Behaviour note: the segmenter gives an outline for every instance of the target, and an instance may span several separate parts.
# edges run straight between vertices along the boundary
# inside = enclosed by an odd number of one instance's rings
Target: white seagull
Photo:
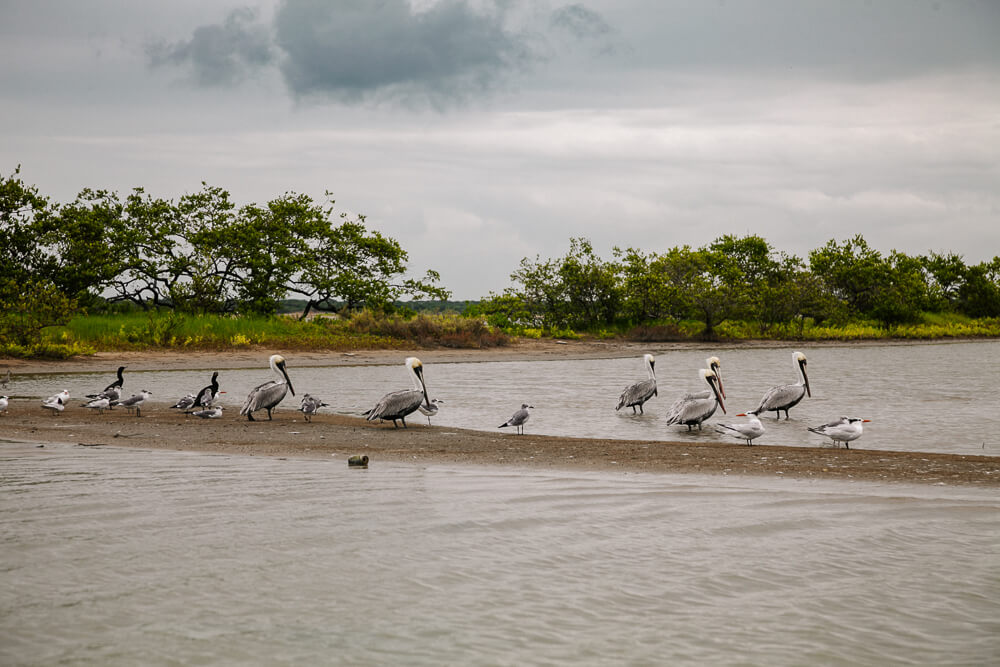
[[[44,399],[42,403],[42,407],[53,411],[53,414],[60,414],[65,408],[66,402],[69,400],[70,394],[68,390],[63,390],[62,392]]]
[[[431,425],[430,417],[436,416],[439,410],[439,404],[443,404],[443,401],[436,399],[431,399],[428,404],[421,403],[418,407],[418,410],[427,417],[428,425]]]
[[[81,406],[97,411],[99,414],[103,414],[104,410],[111,410],[110,399],[101,397],[103,398],[96,398],[84,404],[81,404]]]
[[[286,395],[289,390],[295,395],[294,389],[286,370],[286,361],[280,354],[270,355],[269,362],[270,369],[277,375],[278,380],[271,380],[260,385],[251,390],[240,411],[240,415],[246,415],[249,421],[255,421],[252,412],[263,409],[267,410],[268,420],[272,420],[272,410]]]
[[[381,420],[393,420],[394,427],[398,428],[397,420],[401,420],[405,429],[406,427],[405,417],[418,410],[422,402],[430,409],[430,402],[423,377],[423,365],[417,357],[408,357],[404,362],[411,376],[413,388],[408,390],[402,390],[390,393],[382,397],[375,407],[365,413],[368,421]]]
[[[747,421],[744,423],[731,424],[723,423],[718,424],[716,428],[721,433],[745,440],[748,446],[752,446],[754,439],[758,438],[764,434],[765,430],[755,411],[750,411],[746,413],[741,413],[735,416],[748,417]]]
[[[525,423],[530,417],[529,409],[533,409],[533,406],[523,403],[519,409],[504,423],[497,428],[502,428],[510,426],[515,427],[518,434],[523,434],[523,428]]]
[[[174,408],[179,409],[186,410],[194,406],[196,398],[195,394],[189,393],[177,401],[174,405],[170,406],[173,410]]]
[[[134,409],[137,417],[141,417],[141,407],[145,400],[152,396],[152,393],[144,389],[138,394],[134,394],[126,399],[109,401],[111,406],[120,405],[126,408],[126,410],[130,412]]]
[[[192,414],[197,417],[204,419],[217,419],[222,417],[223,411],[223,406],[216,406],[214,407],[206,408],[201,410],[193,411],[186,411],[185,414]]]
[[[796,405],[807,395],[812,397],[806,370],[807,362],[804,354],[797,351],[793,353],[793,362],[801,377],[800,382],[793,384],[779,385],[770,388],[763,397],[755,411],[759,414],[773,410],[776,414],[776,419],[780,418],[780,411],[784,409],[786,416],[786,421],[789,417],[788,410]]]
[[[689,432],[696,424],[701,431],[702,423],[713,415],[718,407],[722,407],[723,413],[726,412],[721,391],[721,383],[715,371],[710,368],[699,370],[699,376],[708,383],[710,389],[700,392],[687,394],[676,401],[670,408],[667,414],[667,425],[679,424],[687,426]]]
[[[318,413],[318,410],[322,407],[329,407],[329,405],[323,402],[319,398],[307,393],[303,395],[301,400],[300,409],[303,413],[306,421],[311,421],[312,416]]]
[[[837,420],[818,427],[808,427],[809,431],[831,438],[834,443],[843,442],[849,450],[849,442],[858,439],[863,433],[863,423],[867,423],[871,420],[859,418],[850,418],[845,416]]]
[[[5,413],[8,411],[9,401],[9,397],[5,395],[0,397],[0,413]]]
[[[619,410],[623,407],[631,407],[635,415],[637,406],[639,409],[639,414],[643,414],[643,404],[658,393],[654,370],[655,360],[652,354],[645,354],[642,359],[647,371],[648,378],[625,387],[619,398],[615,410]]]

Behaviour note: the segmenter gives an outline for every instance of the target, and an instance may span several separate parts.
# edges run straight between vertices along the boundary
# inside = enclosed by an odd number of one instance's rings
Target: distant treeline
[[[895,251],[885,255],[870,247],[860,234],[843,242],[831,240],[824,246],[809,252],[807,260],[776,250],[761,236],[738,237],[726,235],[699,249],[681,245],[662,252],[615,248],[611,260],[598,257],[588,239],[572,238],[567,255],[557,259],[524,258],[511,276],[512,286],[500,294],[493,293],[469,311],[487,316],[489,323],[509,328],[520,326],[591,331],[611,326],[652,326],[695,320],[702,322],[704,337],[711,338],[720,322],[737,320],[752,324],[760,336],[817,323],[871,320],[886,328],[918,321],[926,313],[952,313],[973,318],[1000,318],[1000,257],[969,266],[955,253],[912,256]]]
[[[396,240],[366,227],[364,215],[352,219],[334,212],[332,199],[320,204],[305,195],[287,193],[262,205],[235,206],[226,190],[202,184],[202,190],[174,201],[150,197],[139,187],[123,198],[111,191],[84,189],[72,203],[55,204],[21,180],[19,168],[0,182],[0,334],[23,342],[37,340],[42,327],[63,323],[82,307],[96,313],[123,303],[143,309],[169,309],[181,313],[267,315],[276,313],[282,298],[301,295],[304,314],[313,308],[391,310],[403,297],[446,299],[451,293],[438,285],[439,274],[429,270],[422,279],[406,279],[408,255]]]

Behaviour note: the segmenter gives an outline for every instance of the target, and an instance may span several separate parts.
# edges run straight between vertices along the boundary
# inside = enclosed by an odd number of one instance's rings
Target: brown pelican
[[[65,408],[65,404],[69,399],[70,395],[69,391],[64,389],[62,392],[44,399],[42,403],[42,407],[53,411],[53,414],[60,414]]]
[[[251,390],[240,411],[240,415],[246,415],[249,421],[255,421],[252,413],[257,410],[266,409],[268,416],[268,420],[272,420],[272,410],[285,396],[288,390],[295,396],[294,389],[287,373],[285,359],[280,355],[276,354],[269,357],[269,365],[272,371],[278,376],[278,380],[271,380],[260,385]]]
[[[365,413],[368,421],[381,420],[393,420],[394,427],[398,428],[397,420],[401,420],[405,429],[406,427],[405,416],[417,411],[422,402],[426,404],[427,409],[431,409],[423,376],[423,365],[417,357],[408,357],[404,362],[411,375],[413,389],[393,392],[382,397],[374,408]]]
[[[766,430],[760,421],[756,412],[751,411],[746,413],[741,413],[735,416],[749,417],[745,423],[733,424],[719,423],[716,428],[721,433],[745,440],[748,446],[752,446],[753,440],[763,435]]]
[[[3,395],[5,396],[0,396],[0,413],[6,413],[8,410],[9,400],[9,396]]]
[[[94,394],[86,395],[87,398],[96,399],[100,399],[105,398],[112,402],[120,399],[124,381],[123,376],[123,372],[126,367],[120,366],[117,371],[117,379],[106,387],[102,392]]]
[[[761,400],[755,411],[759,414],[775,410],[776,419],[780,419],[780,411],[784,410],[786,414],[786,421],[789,417],[788,410],[796,405],[807,395],[811,397],[811,393],[806,369],[807,363],[805,355],[797,350],[793,355],[793,363],[801,375],[801,382],[794,384],[780,385],[770,388]]]
[[[431,425],[430,417],[435,416],[439,410],[438,405],[443,403],[443,401],[436,399],[431,399],[428,405],[422,403],[418,406],[418,410],[427,417],[428,425]]]
[[[718,375],[711,369],[700,369],[699,374],[708,384],[711,389],[700,392],[688,394],[677,400],[670,408],[667,414],[667,425],[679,424],[687,426],[689,431],[695,425],[702,429],[701,424],[715,413],[717,407],[721,407],[724,413],[726,412],[720,389]]]
[[[329,405],[323,402],[318,398],[308,393],[301,398],[300,411],[303,412],[306,422],[311,421],[312,415],[315,415],[321,407],[329,407]]]
[[[130,412],[134,409],[137,417],[141,417],[141,407],[144,401],[150,397],[152,393],[144,389],[139,394],[135,394],[126,399],[118,400],[110,400],[110,406],[120,405],[126,408],[126,410]]]
[[[222,417],[223,410],[223,406],[216,406],[200,410],[194,411],[188,411],[184,414],[192,414],[197,417],[204,419],[216,419]]]
[[[643,404],[657,394],[657,388],[654,370],[655,362],[653,355],[645,353],[643,360],[648,375],[647,379],[633,384],[625,388],[620,396],[615,409],[617,411],[624,407],[631,407],[635,415],[637,405],[641,414],[643,414]]]
[[[863,432],[863,423],[867,423],[871,420],[859,418],[850,418],[845,416],[837,420],[818,427],[808,427],[809,431],[831,438],[834,443],[839,442],[843,442],[846,448],[850,448],[848,443],[859,438]]]
[[[502,428],[510,426],[514,426],[516,429],[518,434],[523,434],[523,426],[530,416],[528,410],[534,407],[525,403],[504,423],[497,428]]]
[[[80,406],[97,411],[99,414],[103,414],[104,410],[111,410],[110,400],[107,398],[96,398]]]

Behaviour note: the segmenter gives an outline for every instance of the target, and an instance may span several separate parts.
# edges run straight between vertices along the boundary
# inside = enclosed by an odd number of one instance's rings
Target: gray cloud
[[[190,40],[169,44],[161,42],[148,45],[147,49],[150,65],[154,67],[169,65],[190,67],[195,81],[202,85],[211,86],[237,83],[259,68],[272,63],[276,57],[268,30],[256,21],[256,14],[252,9],[243,8],[232,11],[222,24],[198,26],[194,31]]]
[[[333,4],[319,0],[284,0],[275,17],[276,42],[286,56],[281,65],[287,86],[295,97],[324,95],[350,102],[381,95],[410,97],[421,94],[433,99],[450,98],[489,89],[511,71],[533,60],[527,38],[505,26],[506,11],[502,4],[477,10],[464,0],[443,0],[420,12],[414,11],[406,0],[347,0]]]

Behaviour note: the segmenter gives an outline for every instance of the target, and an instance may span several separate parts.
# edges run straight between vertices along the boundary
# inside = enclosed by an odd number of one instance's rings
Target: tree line
[[[886,328],[917,321],[927,312],[957,313],[975,318],[1000,317],[1000,257],[968,266],[960,255],[951,252],[912,256],[894,250],[886,255],[870,247],[861,234],[842,242],[831,240],[822,247],[809,252],[807,260],[775,249],[763,237],[725,235],[702,247],[678,246],[662,252],[614,248],[611,259],[598,256],[587,238],[571,238],[568,252],[562,258],[524,258],[511,276],[512,285],[500,294],[492,293],[474,309],[496,325],[593,330],[603,327],[697,320],[703,324],[703,337],[712,338],[718,325],[727,319],[753,323],[764,337],[777,328],[797,328],[800,334],[807,321],[840,323],[860,319],[874,321]]]
[[[451,293],[439,285],[439,274],[429,269],[422,279],[406,278],[408,254],[397,241],[367,227],[365,217],[336,213],[329,192],[322,204],[303,194],[287,193],[262,204],[235,205],[226,190],[202,183],[202,189],[173,201],[152,196],[137,187],[124,197],[109,190],[83,189],[72,203],[56,204],[21,179],[19,168],[0,182],[0,308],[33,312],[37,326],[80,308],[104,308],[110,304],[127,303],[143,309],[165,308],[191,313],[273,314],[286,296],[298,296],[306,303],[304,315],[314,308],[332,310],[360,308],[389,309],[401,297],[447,299]]]

